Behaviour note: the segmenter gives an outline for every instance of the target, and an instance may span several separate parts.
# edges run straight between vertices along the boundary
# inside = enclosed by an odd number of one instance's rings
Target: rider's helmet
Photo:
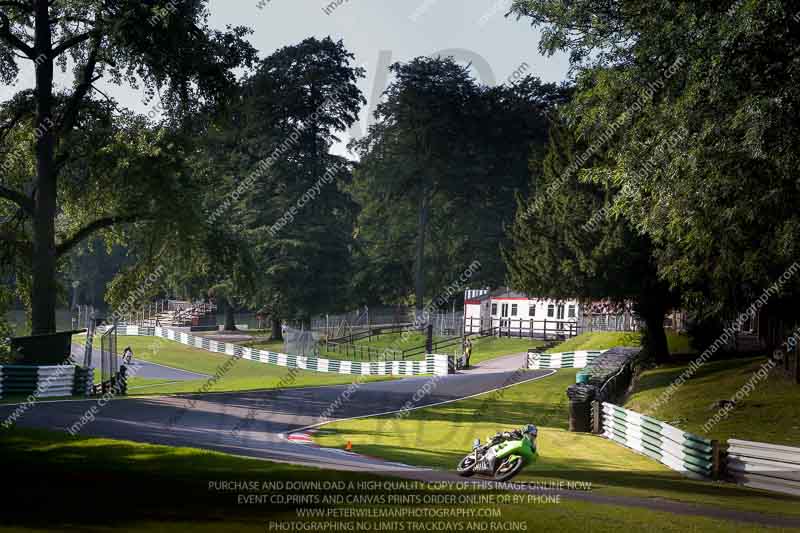
[[[538,434],[538,430],[536,426],[533,424],[529,424],[524,430],[523,432],[529,435],[532,439],[536,438]]]

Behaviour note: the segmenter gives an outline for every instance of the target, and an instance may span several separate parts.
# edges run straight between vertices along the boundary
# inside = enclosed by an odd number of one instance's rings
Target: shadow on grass
[[[749,501],[750,507],[763,512],[779,512],[800,514],[800,507],[796,507],[797,499],[787,495],[765,493],[736,486],[688,479],[669,471],[633,472],[610,468],[608,463],[601,457],[597,459],[574,458],[569,460],[569,467],[565,467],[563,459],[553,461],[542,455],[537,462],[528,466],[513,481],[538,483],[559,482],[576,482],[591,483],[591,490],[603,489],[616,490],[628,495],[647,498],[654,497],[701,504],[722,504],[732,508]],[[422,465],[443,470],[455,471],[455,466],[468,450],[468,445],[463,454],[437,450],[431,446],[410,450],[403,446],[379,444],[380,439],[376,439],[376,444],[360,444],[354,447],[355,452],[363,455],[380,457],[401,463]],[[777,504],[789,504],[778,510],[773,507]],[[349,432],[350,437],[363,432]]]
[[[737,368],[748,375],[753,364],[761,358],[750,358],[736,359],[711,360],[692,373],[690,378],[694,383],[707,382],[713,381],[718,373]],[[649,371],[641,376],[636,386],[636,394],[653,389],[666,388],[672,383],[676,381],[687,368],[684,364],[666,365]]]
[[[49,432],[16,429],[0,431],[0,469],[6,473],[7,488],[13,488],[14,496],[7,494],[2,513],[4,525],[23,524],[51,531],[57,529],[86,530],[75,525],[115,526],[125,531],[126,523],[149,521],[176,522],[241,520],[262,525],[267,514],[291,511],[298,506],[266,503],[257,505],[238,505],[237,494],[262,494],[262,490],[250,491],[245,489],[223,490],[221,482],[252,481],[259,485],[266,481],[325,481],[374,480],[379,478],[366,474],[326,471],[234,457],[206,451],[96,439],[75,438]]]

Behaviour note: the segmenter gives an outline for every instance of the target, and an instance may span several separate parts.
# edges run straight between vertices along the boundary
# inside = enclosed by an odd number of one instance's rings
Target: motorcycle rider
[[[530,424],[519,429],[508,432],[499,432],[494,435],[487,438],[490,447],[501,442],[513,440],[521,440],[525,434],[528,434],[530,439],[532,448],[535,453],[537,452],[537,445],[538,429],[534,424]]]

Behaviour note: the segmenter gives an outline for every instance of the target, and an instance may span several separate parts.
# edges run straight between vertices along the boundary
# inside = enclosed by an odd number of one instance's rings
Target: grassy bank
[[[277,530],[273,523],[303,522],[303,530],[315,530],[313,522],[346,526],[367,523],[372,531],[384,524],[382,531],[410,531],[410,520],[417,524],[428,521],[433,529],[442,524],[458,525],[464,531],[479,529],[473,522],[523,523],[526,531],[646,531],[681,532],[687,531],[734,532],[762,531],[766,529],[717,520],[630,508],[621,513],[618,506],[577,503],[570,501],[469,506],[501,514],[496,518],[419,518],[395,520],[396,527],[386,528],[387,518],[298,518],[298,511],[305,509],[337,509],[341,511],[356,509],[397,509],[398,505],[279,503],[270,501],[272,496],[357,496],[365,498],[381,494],[432,496],[443,499],[465,494],[444,488],[405,487],[391,491],[368,489],[347,490],[335,489],[264,490],[262,483],[382,483],[389,480],[371,475],[321,470],[267,462],[200,450],[141,444],[125,441],[67,436],[48,432],[15,430],[0,432],[0,469],[26,473],[15,477],[13,504],[4,505],[1,532],[75,531],[86,532],[260,532]],[[449,503],[422,507],[457,510],[465,506]],[[248,502],[241,497],[265,497],[264,501]],[[258,488],[244,487],[244,483],[255,483]]]
[[[736,438],[797,446],[800,441],[800,388],[781,378],[776,371],[770,372],[765,380],[754,383],[752,392],[748,395],[707,433],[703,427],[719,410],[712,406],[720,400],[730,400],[759,370],[766,361],[766,357],[711,361],[702,366],[683,384],[669,392],[669,387],[687,369],[685,364],[668,365],[646,371],[640,376],[626,407],[674,424],[682,428],[716,439]]]
[[[800,514],[796,499],[740,489],[731,485],[718,485],[687,480],[658,463],[599,436],[567,432],[567,401],[564,389],[575,380],[576,370],[565,370],[553,376],[473,398],[444,405],[411,411],[404,417],[388,416],[338,422],[324,426],[316,441],[323,446],[342,447],[350,440],[356,452],[411,464],[453,470],[458,460],[470,449],[473,438],[484,438],[495,431],[535,423],[540,427],[539,442],[540,457],[538,462],[522,472],[515,480],[550,480],[591,482],[595,490],[611,494],[621,494],[672,499],[732,508]]]
[[[596,331],[583,333],[556,345],[547,350],[548,353],[555,353],[580,350],[602,350],[617,347],[641,347],[641,332]],[[693,352],[689,345],[689,340],[686,335],[667,330],[668,347],[671,353],[684,354]]]
[[[255,390],[281,387],[295,387],[346,384],[352,383],[356,376],[301,370],[294,372],[294,377],[289,377],[290,370],[284,367],[251,361],[239,358],[207,391],[213,392]],[[212,376],[232,357],[223,354],[217,354],[184,345],[177,342],[157,337],[129,336],[119,336],[118,347],[131,346],[137,359]],[[138,387],[131,393],[138,394],[156,394],[196,392],[207,383],[208,378],[181,382],[164,385],[164,380],[157,383],[139,382],[135,376],[130,385]],[[393,379],[389,376],[368,377],[369,381]],[[143,385],[150,385],[150,387],[137,388]]]
[[[471,364],[475,364],[495,358],[518,353],[526,353],[528,349],[534,349],[542,347],[545,343],[539,340],[502,337],[486,337],[473,340],[473,352],[471,358]]]
[[[539,340],[502,337],[473,337],[473,349],[471,361],[473,365],[480,362],[503,356],[525,352],[530,348],[537,348],[543,346],[544,342]],[[417,332],[409,332],[405,333],[390,333],[374,337],[370,339],[362,339],[353,344],[360,346],[368,346],[373,349],[379,351],[388,349],[399,350],[414,348],[425,344],[425,336]],[[436,353],[451,355],[461,355],[463,351],[462,345],[460,343],[440,349],[433,348]],[[336,359],[348,359],[343,347],[336,351],[323,351],[320,356]],[[410,357],[406,360],[422,360],[424,355]],[[442,340],[442,337],[434,337],[434,341]],[[350,358],[354,357],[351,350]]]

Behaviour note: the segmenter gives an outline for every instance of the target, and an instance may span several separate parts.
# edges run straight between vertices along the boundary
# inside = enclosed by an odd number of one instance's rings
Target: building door
[[[509,305],[510,304],[504,303],[501,306],[501,316],[500,327],[505,329],[508,325]]]
[[[565,307],[562,303],[557,306],[557,315],[556,317],[558,321],[557,325],[557,329],[559,330],[563,330],[564,329],[564,325]]]

